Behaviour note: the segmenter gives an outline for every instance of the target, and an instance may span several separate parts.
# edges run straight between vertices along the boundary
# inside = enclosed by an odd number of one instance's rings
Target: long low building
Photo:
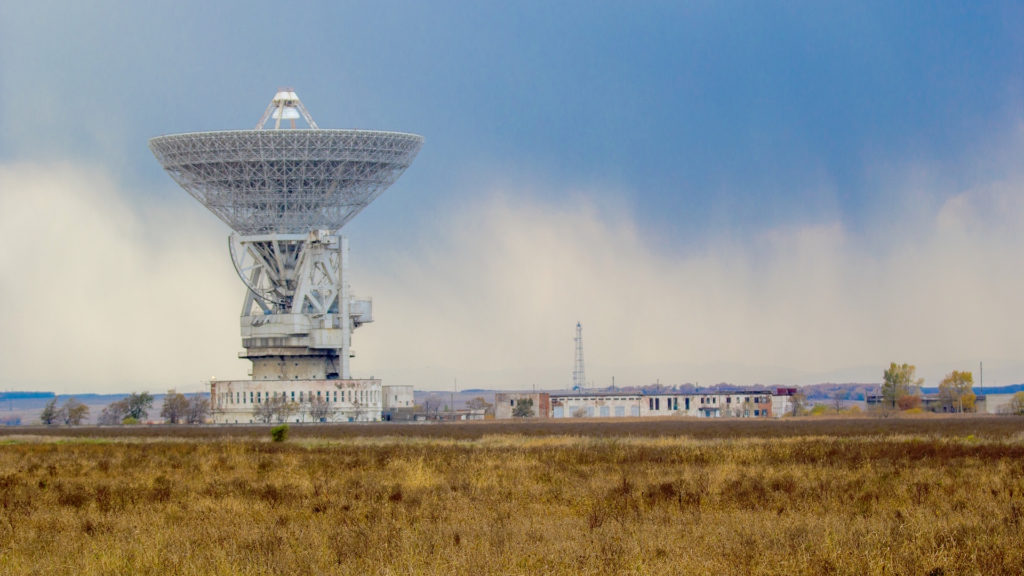
[[[211,413],[214,423],[223,424],[286,422],[372,422],[381,420],[384,398],[395,399],[394,404],[411,404],[411,389],[383,387],[379,379],[325,379],[321,380],[269,381],[249,380],[211,381]]]
[[[520,411],[523,417],[546,418],[604,418],[678,416],[709,418],[731,417],[750,418],[762,418],[777,417],[783,415],[786,398],[777,401],[773,392],[768,390],[698,393],[640,394],[609,393],[587,394],[507,393],[495,394],[495,418],[514,418],[516,406],[523,401],[529,401],[531,411]]]
[[[710,418],[731,417],[772,417],[772,393],[768,391],[673,394],[642,394],[638,395],[608,394],[589,394],[555,395],[551,398],[552,418],[586,417],[591,418],[624,417],[683,416]]]

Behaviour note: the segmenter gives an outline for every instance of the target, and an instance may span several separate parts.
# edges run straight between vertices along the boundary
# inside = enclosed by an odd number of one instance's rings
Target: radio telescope
[[[211,383],[211,402],[215,419],[229,412],[253,414],[255,404],[282,397],[299,406],[326,398],[344,397],[349,382],[377,382],[347,390],[354,401],[337,403],[334,413],[362,419],[366,412],[380,414],[379,381],[352,381],[349,369],[351,331],[372,319],[372,301],[353,297],[348,286],[348,241],[338,231],[397,180],[414,159],[423,142],[422,136],[397,132],[320,129],[293,90],[285,87],[274,96],[255,129],[174,134],[152,138],[148,145],[165,170],[183,188],[230,227],[229,250],[235,268],[247,289],[241,312],[242,356],[252,362],[252,381]],[[300,119],[308,128],[295,128]]]

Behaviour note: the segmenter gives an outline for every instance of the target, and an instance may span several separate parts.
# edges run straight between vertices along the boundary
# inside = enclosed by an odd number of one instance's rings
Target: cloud
[[[951,369],[972,369],[985,360],[987,384],[1021,381],[1024,309],[1017,303],[1024,288],[1024,238],[1016,230],[1024,215],[1023,181],[1009,179],[966,190],[935,201],[912,218],[853,232],[840,221],[774,228],[697,245],[666,244],[603,190],[584,189],[571,193],[530,186],[494,187],[476,196],[480,199],[423,226],[417,243],[399,251],[388,245],[366,245],[352,237],[352,284],[357,294],[374,297],[375,322],[355,332],[353,373],[429,389],[468,388],[547,388],[571,385],[576,321],[583,322],[588,379],[595,385],[665,383],[807,383],[830,380],[877,381],[889,361],[912,362],[932,385]],[[74,164],[0,164],[0,388],[52,389],[61,392],[200,389],[205,378],[244,378],[248,365],[235,356],[240,347],[237,318],[242,292],[225,248],[228,229],[170,183],[156,200],[139,200],[102,170]]]
[[[967,190],[905,219],[894,218],[891,229],[874,227],[872,239],[849,230],[840,222],[776,228],[737,239],[666,249],[621,207],[604,208],[584,199],[601,195],[579,193],[572,202],[546,200],[566,196],[555,191],[498,189],[426,230],[418,246],[361,264],[370,248],[353,243],[355,288],[375,297],[375,323],[355,333],[356,369],[423,388],[478,387],[555,387],[572,385],[574,323],[583,322],[588,379],[598,386],[654,383],[808,383],[830,380],[878,381],[889,361],[913,362],[933,385],[952,368],[972,370],[984,359],[989,382],[1013,383],[1024,378],[1024,366],[1016,358],[1024,343],[1024,309],[1018,304],[1024,285],[1020,256],[1024,251],[1024,238],[1014,231],[1024,215],[1021,182],[999,182],[984,188]]]
[[[4,328],[0,333],[0,387],[8,389],[48,389],[60,392],[201,389],[200,380],[212,375],[244,377],[246,366],[235,357],[239,347],[237,321],[231,312],[239,308],[242,290],[231,268],[225,247],[227,230],[182,192],[167,186],[168,197],[147,203],[131,198],[105,171],[74,164],[0,164],[0,314]]]

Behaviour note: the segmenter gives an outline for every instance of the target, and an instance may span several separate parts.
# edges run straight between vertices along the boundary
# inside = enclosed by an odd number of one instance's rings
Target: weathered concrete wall
[[[356,421],[381,421],[382,403],[382,388],[380,379],[344,380],[269,380],[211,381],[211,414],[215,423],[255,423],[260,421],[255,413],[259,405],[265,402],[282,400],[294,404],[294,412],[287,417],[287,422],[314,422],[311,411],[315,402],[325,402],[330,409],[326,420],[335,422]]]

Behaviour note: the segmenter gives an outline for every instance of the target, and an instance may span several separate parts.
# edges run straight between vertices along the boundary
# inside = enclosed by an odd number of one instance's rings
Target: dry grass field
[[[4,431],[0,438],[0,574],[1024,574],[1024,420],[1012,418],[750,422],[689,422],[478,424],[459,425],[294,427],[287,443],[270,443],[268,428],[169,428],[65,430]]]

